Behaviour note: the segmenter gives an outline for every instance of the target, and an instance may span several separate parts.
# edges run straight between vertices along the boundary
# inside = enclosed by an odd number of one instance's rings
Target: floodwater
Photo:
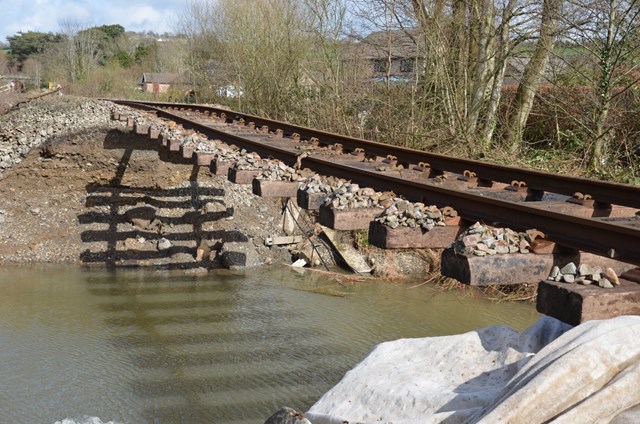
[[[500,323],[522,331],[539,318],[533,305],[492,301],[457,291],[442,292],[418,283],[336,283],[322,274],[307,272],[301,275],[288,268],[211,274],[201,277],[150,270],[125,270],[113,271],[53,267],[39,268],[0,268],[0,423],[50,424],[70,417],[73,422],[110,421],[122,423],[261,423],[281,405],[305,411],[378,343],[400,338],[450,335]]]

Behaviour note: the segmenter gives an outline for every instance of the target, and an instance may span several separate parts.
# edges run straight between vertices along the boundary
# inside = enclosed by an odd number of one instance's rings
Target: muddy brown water
[[[77,422],[158,423],[261,423],[275,410],[285,405],[305,411],[378,343],[400,338],[450,335],[500,323],[522,331],[540,317],[531,304],[494,302],[461,292],[440,292],[427,285],[415,287],[416,282],[339,284],[317,274],[298,274],[289,268],[210,274],[202,278],[149,270],[106,271],[56,267],[20,268],[0,267],[0,423],[50,423],[69,418]]]

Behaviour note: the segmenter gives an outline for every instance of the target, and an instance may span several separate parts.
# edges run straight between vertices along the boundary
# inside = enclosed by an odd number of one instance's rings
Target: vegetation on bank
[[[455,155],[638,184],[640,180],[640,127],[636,117],[640,108],[640,53],[635,47],[639,41],[640,5],[636,0],[565,1],[561,0],[462,2],[440,0],[260,0],[194,0],[187,3],[175,26],[179,35],[163,36],[128,33],[120,24],[88,28],[64,22],[58,34],[20,33],[8,38],[10,53],[0,57],[0,74],[21,72],[32,77],[38,87],[57,82],[79,95],[185,101],[185,89],[193,89],[194,102],[224,104],[238,110],[384,142]],[[144,72],[169,72],[184,76],[189,86],[175,87],[165,94],[146,93],[135,84]],[[412,44],[402,59],[414,65],[408,78],[396,78],[392,72],[399,32]],[[382,56],[371,57],[366,51],[374,33]],[[376,66],[377,76],[371,76],[368,67]]]

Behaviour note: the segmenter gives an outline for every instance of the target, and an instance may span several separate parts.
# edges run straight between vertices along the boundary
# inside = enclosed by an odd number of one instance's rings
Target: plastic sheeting
[[[369,355],[318,401],[305,415],[313,424],[381,423],[407,424],[412,423],[540,423],[544,422],[567,423],[640,423],[640,316],[626,316],[608,320],[588,322],[573,328],[552,318],[544,317],[521,334],[504,326],[491,327],[459,335],[416,339],[403,339],[378,345]]]

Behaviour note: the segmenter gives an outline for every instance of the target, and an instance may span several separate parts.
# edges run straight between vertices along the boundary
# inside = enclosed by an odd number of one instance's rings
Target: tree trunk
[[[493,0],[480,0],[477,4],[478,8],[475,13],[479,36],[477,46],[477,51],[469,109],[466,119],[465,130],[467,142],[475,139],[477,125],[481,110],[485,104],[487,96],[487,84],[495,64],[495,43],[493,42],[495,33],[494,20],[494,9]]]
[[[514,103],[514,107],[509,119],[509,126],[507,134],[507,145],[512,156],[516,156],[521,147],[524,129],[529,115],[532,108],[535,95],[538,89],[548,61],[550,53],[554,46],[559,13],[563,0],[544,0],[540,28],[540,33],[534,53],[525,69],[522,81],[518,87]]]
[[[590,165],[594,169],[601,167],[606,166],[607,160],[606,148],[610,137],[608,133],[607,123],[610,105],[610,96],[606,99],[597,112],[596,127],[597,139],[594,141]]]
[[[609,135],[607,126],[607,122],[612,99],[611,90],[611,82],[613,67],[613,53],[616,31],[618,0],[610,0],[609,4],[607,32],[607,37],[605,43],[600,50],[600,76],[597,87],[597,107],[595,120],[596,126],[596,138],[593,144],[590,165],[594,169],[598,167],[605,166],[607,161],[606,148],[609,141]]]
[[[455,60],[449,52],[448,34],[447,29],[442,29],[446,21],[445,16],[446,4],[445,0],[435,0],[432,8],[427,6],[423,0],[412,0],[412,7],[419,24],[424,41],[425,51],[423,79],[421,85],[424,91],[421,95],[422,99],[431,99],[439,105],[438,109],[434,111],[432,120],[437,120],[436,116],[446,121],[450,135],[454,135],[456,131],[457,114],[454,90],[455,83],[454,72],[451,68],[450,62]]]
[[[504,57],[500,60],[497,59],[490,97],[488,103],[484,122],[480,136],[480,142],[481,150],[485,151],[489,149],[497,123],[497,114],[499,105],[501,100],[502,88],[507,62],[506,57]]]
[[[501,23],[500,27],[499,46],[496,50],[496,56],[491,91],[488,103],[483,126],[480,136],[480,141],[481,151],[489,150],[497,122],[497,113],[501,98],[503,82],[507,64],[510,47],[509,46],[510,23],[513,16],[513,12],[516,4],[516,0],[510,0],[503,10]]]

